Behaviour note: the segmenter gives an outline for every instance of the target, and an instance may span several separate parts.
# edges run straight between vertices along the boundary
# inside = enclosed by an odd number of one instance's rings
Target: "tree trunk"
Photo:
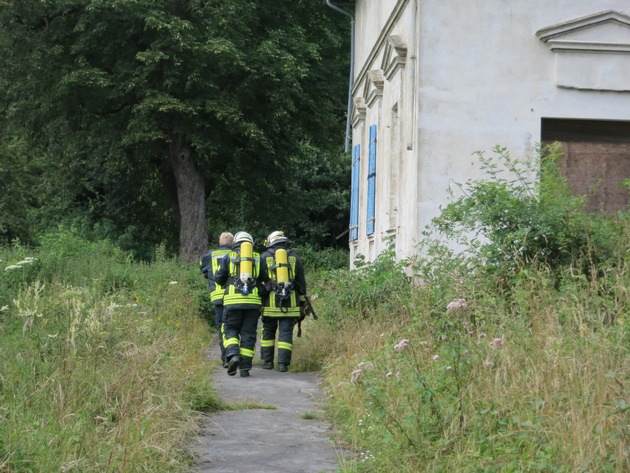
[[[206,225],[205,192],[204,180],[190,155],[190,151],[184,142],[183,134],[176,134],[169,146],[171,163],[176,182],[179,219],[179,255],[186,262],[196,262],[208,247],[208,238]]]

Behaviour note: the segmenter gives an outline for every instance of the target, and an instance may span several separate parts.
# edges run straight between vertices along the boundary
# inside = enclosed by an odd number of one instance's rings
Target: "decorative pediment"
[[[552,51],[564,50],[569,51],[604,52],[621,52],[630,53],[630,17],[621,13],[609,10],[561,23],[540,29],[536,34],[541,40],[549,45]]]
[[[630,17],[617,11],[608,10],[543,28],[536,32],[537,37],[548,45],[556,56],[555,67],[556,84],[558,87],[590,90],[630,91]]]
[[[354,128],[358,127],[360,123],[365,121],[366,113],[366,104],[364,98],[360,96],[353,98],[354,110],[352,124]]]
[[[370,108],[377,99],[382,97],[383,93],[384,84],[386,79],[382,70],[378,69],[368,71],[368,78],[367,82],[368,92],[368,97],[367,104]]]
[[[383,67],[387,79],[391,80],[398,70],[405,65],[407,52],[407,46],[400,36],[396,35],[392,35],[388,37],[384,62]]]

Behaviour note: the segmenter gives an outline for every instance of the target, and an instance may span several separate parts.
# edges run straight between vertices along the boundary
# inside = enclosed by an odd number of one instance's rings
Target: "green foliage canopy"
[[[345,220],[347,175],[337,144],[341,143],[348,25],[317,2],[257,0],[194,1],[53,0],[35,2],[7,1],[0,14],[1,71],[4,135],[24,138],[31,149],[39,148],[46,165],[46,176],[35,191],[45,204],[38,213],[41,226],[56,225],[60,220],[87,219],[88,228],[114,238],[133,234],[132,240],[150,242],[174,242],[175,229],[195,226],[194,218],[186,216],[186,206],[198,207],[207,195],[191,195],[188,203],[181,194],[199,177],[207,193],[209,229],[213,230],[246,226],[262,232],[279,225],[300,237],[324,233],[329,237],[343,226],[337,222],[326,224],[332,209],[333,218]],[[298,184],[321,170],[330,171],[333,182],[312,180],[318,201],[328,203],[313,211]],[[175,162],[185,157],[193,163],[189,175],[179,172]],[[305,212],[319,223],[304,225]],[[204,239],[198,233],[187,238]],[[198,251],[202,241],[192,247]]]

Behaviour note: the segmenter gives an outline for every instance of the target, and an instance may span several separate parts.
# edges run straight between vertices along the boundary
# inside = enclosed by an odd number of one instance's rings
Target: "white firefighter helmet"
[[[288,241],[283,231],[273,231],[267,238],[266,243],[266,247],[268,248],[278,243],[284,242]]]
[[[239,231],[234,235],[233,244],[237,244],[245,241],[249,242],[253,244],[253,240],[252,236],[248,233],[243,231]]]

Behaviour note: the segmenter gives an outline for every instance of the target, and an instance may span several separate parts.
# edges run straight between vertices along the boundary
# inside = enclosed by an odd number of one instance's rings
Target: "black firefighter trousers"
[[[293,343],[293,336],[294,326],[298,318],[296,317],[275,317],[263,316],[262,321],[263,327],[261,341],[261,357],[264,362],[273,362],[274,358],[276,331],[278,333],[278,363],[289,366],[291,362]]]
[[[239,356],[240,360],[239,367],[241,371],[247,371],[251,369],[253,357],[254,357],[257,332],[258,320],[260,316],[260,308],[258,307],[251,309],[236,309],[229,306],[224,306],[224,315],[223,319],[224,327],[224,344],[226,352],[226,358],[228,360],[234,356]]]

